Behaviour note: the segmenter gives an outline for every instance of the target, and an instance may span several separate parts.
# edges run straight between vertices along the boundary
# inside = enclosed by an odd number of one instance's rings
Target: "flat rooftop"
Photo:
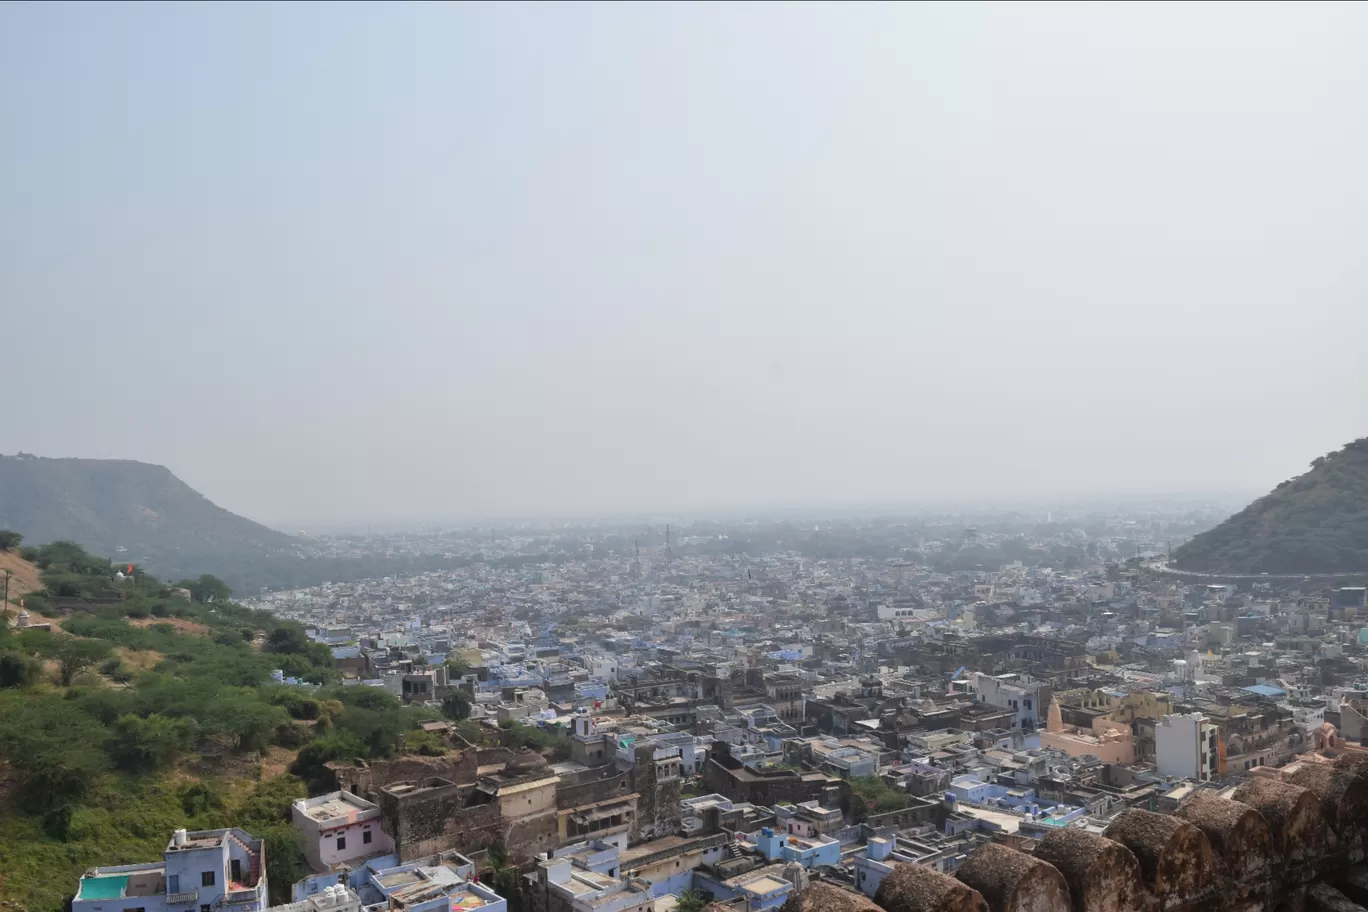
[[[684,846],[694,842],[695,837],[670,835],[629,847],[627,851],[620,853],[619,860],[622,867],[628,867],[630,861],[656,853]]]
[[[334,819],[352,817],[362,812],[376,809],[368,802],[364,802],[345,793],[326,796],[323,800],[315,799],[301,803],[300,811],[310,819],[321,822]]]
[[[787,837],[789,843],[803,849],[813,849],[820,848],[828,843],[825,841],[821,841],[798,836]]]
[[[84,900],[102,900],[123,898],[125,889],[130,879],[130,875],[107,875],[81,878],[77,899]]]
[[[408,870],[377,876],[376,881],[386,890],[399,888],[420,882],[424,880],[416,871]]]
[[[775,878],[766,876],[747,883],[742,886],[742,889],[750,892],[765,895],[781,890],[790,885],[787,881],[781,881]]]
[[[480,908],[490,904],[489,900],[472,891],[468,886],[463,886],[448,894],[451,912],[460,912],[460,910],[471,910]]]

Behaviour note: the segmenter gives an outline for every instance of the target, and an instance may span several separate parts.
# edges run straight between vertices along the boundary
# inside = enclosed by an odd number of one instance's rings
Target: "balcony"
[[[256,888],[251,889],[229,891],[220,896],[214,905],[221,906],[238,905],[248,903],[254,903],[258,901]]]
[[[194,890],[166,894],[165,901],[168,906],[197,902],[198,898],[198,891]]]

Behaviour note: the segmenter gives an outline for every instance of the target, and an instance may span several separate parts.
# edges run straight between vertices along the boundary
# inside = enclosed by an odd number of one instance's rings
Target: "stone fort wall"
[[[883,881],[873,901],[886,912],[1174,912],[1312,912],[1355,908],[1368,897],[1368,866],[1361,866],[1368,837],[1368,757],[1347,756],[1301,769],[1285,780],[1254,778],[1239,786],[1229,799],[1207,790],[1191,797],[1171,816],[1133,808],[1119,814],[1100,836],[1070,827],[1048,833],[1029,855],[996,843],[982,846],[951,877],[920,866],[900,863]],[[831,901],[826,893],[800,900],[802,910]]]

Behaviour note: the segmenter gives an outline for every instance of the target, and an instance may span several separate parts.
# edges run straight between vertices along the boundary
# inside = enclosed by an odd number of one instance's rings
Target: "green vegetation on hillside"
[[[41,569],[46,591],[25,596],[33,624],[52,618],[52,629],[16,629],[12,605],[0,627],[0,853],[0,896],[34,912],[58,911],[87,867],[159,860],[173,829],[237,826],[265,839],[272,901],[281,902],[304,870],[302,852],[288,817],[290,801],[329,784],[322,765],[328,759],[385,757],[399,751],[405,732],[438,714],[420,707],[405,707],[390,693],[370,687],[341,687],[329,649],[308,639],[299,625],[225,601],[190,602],[148,575],[119,580],[113,566],[70,543],[61,542],[23,552]],[[317,687],[282,686],[272,681],[272,669],[316,683]],[[64,616],[50,607],[56,598],[86,600]]]
[[[1363,438],[1314,461],[1310,471],[1286,482],[1214,528],[1198,535],[1175,552],[1175,565],[1181,569],[1216,573],[1275,574],[1353,573],[1368,571],[1368,438]]]

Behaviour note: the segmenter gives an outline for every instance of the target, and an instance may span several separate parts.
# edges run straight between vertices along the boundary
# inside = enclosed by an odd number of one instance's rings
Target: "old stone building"
[[[610,737],[596,733],[589,721],[577,731],[572,750],[593,764],[572,761],[553,766],[533,751],[516,752],[503,748],[467,750],[453,757],[410,757],[367,764],[329,764],[341,788],[380,806],[382,831],[393,840],[401,861],[451,849],[466,853],[477,852],[492,843],[502,843],[515,861],[524,861],[566,842],[589,838],[612,842],[624,849],[631,843],[677,833],[681,825],[680,802],[681,772],[678,748],[642,747],[631,766],[620,761]]]
[[[817,773],[802,773],[792,770],[753,770],[732,756],[728,744],[720,742],[715,744],[705,768],[706,778],[709,789],[734,801],[769,806],[779,803],[799,804],[808,801],[817,800],[828,806],[850,807],[850,788],[848,783]]]

